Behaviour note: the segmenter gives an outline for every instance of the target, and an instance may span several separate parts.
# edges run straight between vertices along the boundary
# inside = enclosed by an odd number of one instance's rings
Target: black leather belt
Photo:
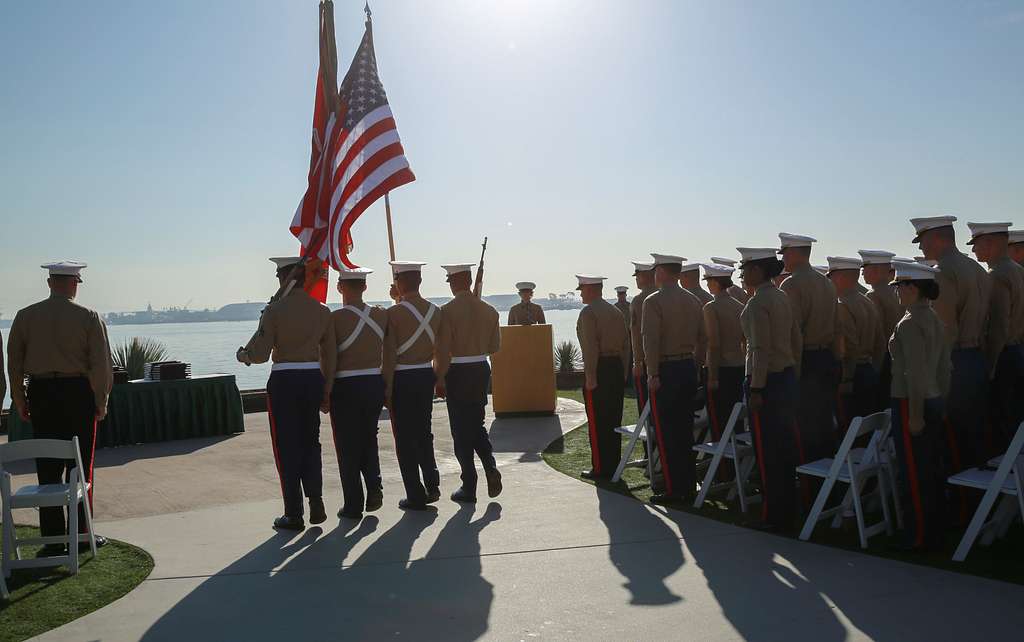
[[[692,353],[684,353],[686,354],[667,355],[663,356],[660,360],[660,362],[667,362],[682,361],[694,358]]]
[[[79,373],[71,373],[49,372],[48,373],[32,374],[28,375],[29,381],[36,380],[70,379],[73,378],[85,378],[86,375]]]

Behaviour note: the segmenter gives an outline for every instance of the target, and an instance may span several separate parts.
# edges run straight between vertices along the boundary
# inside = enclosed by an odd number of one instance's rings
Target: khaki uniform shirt
[[[765,386],[768,374],[780,372],[789,367],[795,367],[799,356],[793,348],[800,345],[800,327],[794,316],[794,308],[785,294],[770,282],[766,282],[757,288],[741,313],[741,323],[747,344],[746,361],[746,375],[750,377],[750,388],[759,390]]]
[[[654,288],[642,289],[630,302],[629,331],[634,363],[636,367],[643,367],[645,360],[642,333],[642,328],[643,304],[646,298],[657,290]]]
[[[740,318],[744,305],[727,294],[721,293],[714,296],[712,301],[703,306],[704,323],[707,336],[707,370],[709,383],[718,382],[718,367],[742,367],[746,361],[743,344],[743,334]]]
[[[836,307],[837,295],[834,286],[826,276],[820,274],[809,265],[804,265],[796,269],[781,285],[781,289],[787,296],[792,306],[794,315],[800,330],[802,341],[797,356],[804,350],[834,348]]]
[[[442,321],[438,338],[435,367],[439,378],[444,377],[449,367],[451,357],[465,357],[491,355],[497,352],[500,348],[499,315],[494,308],[468,291],[460,291],[452,300],[441,307]]]
[[[342,308],[331,313],[334,337],[337,344],[337,357],[336,372],[382,368],[383,340],[369,324],[362,323],[361,318],[353,311]],[[387,314],[384,308],[377,306],[370,306],[363,303],[355,306],[368,313],[371,320],[375,322],[381,331],[387,333]],[[360,332],[352,343],[342,351],[342,346],[361,325]]]
[[[396,365],[415,365],[431,362],[434,356],[436,339],[442,322],[442,311],[417,293],[412,293],[403,296],[402,301],[410,303],[425,318],[431,308],[435,309],[429,323],[434,339],[425,330],[410,347],[407,351],[400,355],[396,351],[419,329],[420,323],[408,309],[401,304],[397,304],[386,309],[388,325],[385,336],[383,360],[383,369],[385,378],[390,390],[390,385]]]
[[[715,298],[709,292],[698,286],[691,288],[683,288],[698,298],[702,307],[713,300]]]
[[[613,305],[621,312],[627,324],[629,323],[629,318],[630,306],[629,302],[621,301],[616,301]]]
[[[1004,347],[1020,343],[1024,332],[1024,269],[1008,257],[1004,256],[990,265],[991,291],[988,324],[984,347],[990,370],[993,376],[1000,355]]]
[[[514,305],[509,309],[508,320],[508,325],[521,325],[546,324],[543,308],[532,302],[521,302]]]
[[[698,363],[703,363],[705,355],[697,351],[707,343],[701,304],[696,297],[673,282],[660,288],[647,297],[643,305],[642,337],[648,376],[658,376],[660,362],[671,357],[693,357]]]
[[[27,376],[56,373],[86,376],[94,393],[97,410],[105,409],[113,380],[111,355],[106,327],[97,313],[74,302],[69,298],[54,294],[48,298],[19,311],[9,332],[7,353],[12,401],[19,405],[24,404],[26,397],[24,381]]]
[[[580,312],[577,324],[577,333],[583,358],[585,375],[596,380],[599,357],[612,356],[622,359],[624,369],[628,367],[629,336],[622,314],[618,309],[603,299],[599,299],[585,306]]]
[[[981,346],[989,311],[990,279],[985,269],[975,261],[952,247],[938,261],[939,274],[936,279],[940,288],[939,298],[934,302],[934,310],[946,327],[946,337],[952,348],[969,348]]]
[[[337,357],[337,350],[330,310],[300,289],[293,289],[288,295],[269,305],[263,313],[258,330],[245,348],[252,363],[265,363],[269,359],[276,363],[290,363],[319,362],[321,371],[329,384],[333,379]]]
[[[727,293],[733,298],[742,304],[744,304],[748,301],[750,297],[742,287],[736,285],[732,285],[727,289]]]
[[[0,399],[4,398],[7,392],[6,375],[6,370],[4,367],[4,363],[3,350],[0,350]],[[3,341],[2,334],[0,334],[0,344],[1,346]]]
[[[879,324],[878,332],[876,332],[876,344],[874,358],[875,369],[880,369],[887,351],[889,338],[891,337],[896,325],[905,314],[905,310],[901,304],[893,286],[886,284],[879,286],[875,286],[865,295],[874,304]]]
[[[898,324],[888,343],[888,347],[892,360],[891,392],[893,398],[908,399],[911,426],[923,426],[924,400],[942,396],[948,393],[951,373],[950,347],[945,335],[946,329],[928,301],[920,301],[909,307],[906,315]]]
[[[838,343],[838,352],[842,367],[842,382],[852,381],[856,367],[859,363],[872,363],[875,355],[879,321],[873,304],[854,287],[839,296],[837,308],[837,321],[836,328]]]

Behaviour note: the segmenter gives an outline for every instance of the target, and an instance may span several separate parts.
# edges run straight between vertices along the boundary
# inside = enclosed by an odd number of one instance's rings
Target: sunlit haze
[[[658,250],[697,259],[734,254],[736,245],[773,245],[780,230],[817,236],[815,263],[867,247],[914,255],[909,217],[934,213],[957,214],[962,245],[968,220],[1023,222],[1024,5],[1017,2],[677,2],[457,0],[426,2],[372,2],[378,65],[417,181],[392,193],[398,258],[426,260],[424,294],[448,294],[440,262],[477,261],[483,236],[490,237],[485,292],[509,293],[520,279],[538,282],[538,297],[574,288],[573,272],[599,273],[632,287],[630,259]],[[0,104],[1,310],[5,319],[46,293],[41,262],[69,257],[89,263],[79,300],[102,311],[186,305],[199,308],[267,298],[277,287],[269,257],[298,250],[287,226],[305,188],[317,54],[317,2],[8,2],[0,12]],[[381,273],[371,278],[368,299],[387,299],[387,239],[381,199],[356,224],[354,260]],[[363,31],[363,1],[336,3],[339,64],[343,75]]]

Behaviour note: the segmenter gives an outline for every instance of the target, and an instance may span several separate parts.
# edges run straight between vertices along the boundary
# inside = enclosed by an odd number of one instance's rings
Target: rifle
[[[487,237],[485,236],[482,246],[482,250],[480,259],[475,277],[474,288],[473,292],[476,297],[480,298],[482,294],[484,263],[484,258],[487,247]]]

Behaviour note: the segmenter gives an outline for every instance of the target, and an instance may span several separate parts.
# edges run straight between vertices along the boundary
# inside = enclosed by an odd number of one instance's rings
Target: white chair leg
[[[858,530],[861,548],[866,550],[867,546],[867,540],[865,532],[865,524],[862,504],[860,495],[861,489],[859,482],[856,478],[852,478],[850,488]]]
[[[78,537],[78,512],[77,508],[78,502],[72,498],[67,507],[68,511],[68,546],[69,566],[72,574],[77,575],[79,570]],[[72,485],[73,490],[75,485]]]
[[[0,582],[4,578],[9,577],[9,570],[8,565],[12,554],[11,549],[12,545],[10,536],[11,520],[8,514],[4,514],[2,528],[2,558],[0,558]]]
[[[820,515],[836,481],[835,477],[830,476],[825,478],[801,531],[799,537],[800,540],[807,541],[812,533]]]
[[[97,554],[96,542],[91,513],[91,509],[88,496],[88,490],[83,487],[84,495],[82,500],[83,504],[86,527],[88,531],[88,539],[93,558],[95,558]]]

